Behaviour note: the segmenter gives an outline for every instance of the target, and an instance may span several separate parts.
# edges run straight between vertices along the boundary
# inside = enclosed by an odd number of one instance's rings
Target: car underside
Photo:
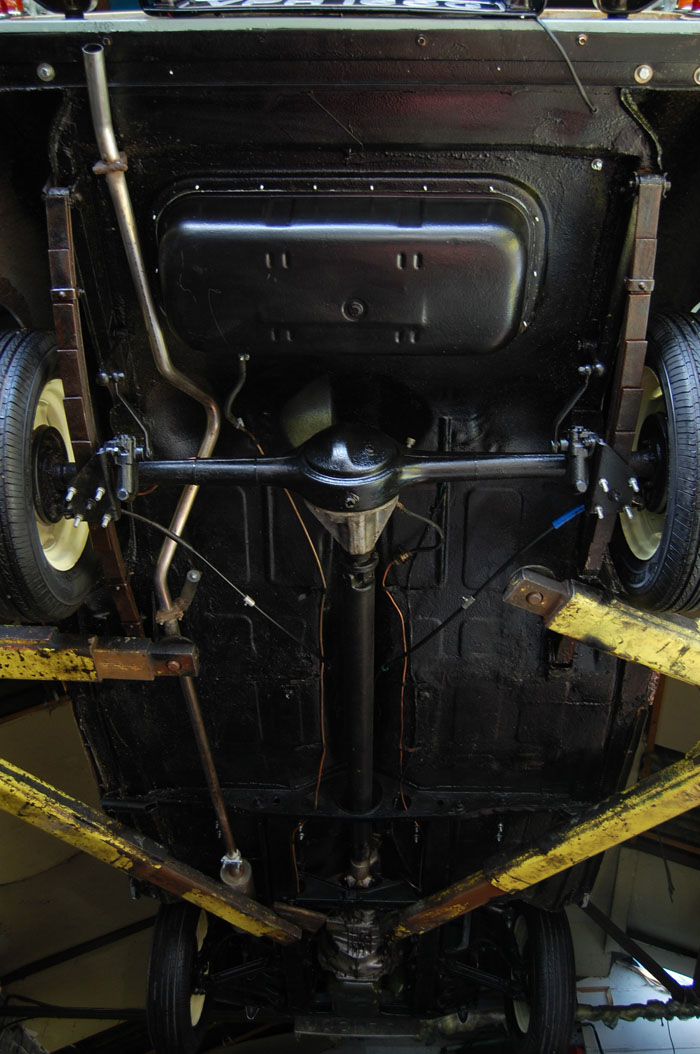
[[[154,842],[229,898],[236,926],[146,868],[133,874],[136,893],[162,897],[149,982],[149,1020],[157,1054],[193,1054],[210,1022],[261,1017],[331,1034],[368,1020],[387,1036],[456,1013],[466,1029],[504,1007],[515,1050],[568,1052],[574,1005],[572,949],[562,909],[589,893],[600,861],[593,850],[509,887],[496,877],[522,851],[545,847],[633,780],[657,680],[595,639],[561,636],[540,619],[551,583],[572,581],[643,611],[692,614],[700,608],[698,461],[700,390],[698,120],[697,24],[681,15],[574,12],[333,9],[193,9],[159,5],[149,15],[56,19],[0,24],[2,164],[0,419],[0,615],[29,655],[54,627],[110,667],[97,684],[64,674],[107,815],[147,846]]]

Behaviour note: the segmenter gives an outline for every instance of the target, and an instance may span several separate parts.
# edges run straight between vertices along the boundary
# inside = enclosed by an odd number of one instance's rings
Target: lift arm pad
[[[526,568],[517,572],[506,589],[504,600],[514,606],[541,615],[549,629],[597,649],[640,664],[670,677],[695,685],[700,685],[700,631],[696,622],[684,617],[639,610],[614,598],[607,597],[576,581],[560,582]]]
[[[157,642],[141,637],[101,638],[59,633],[54,627],[0,626],[0,679],[79,681],[99,682],[108,679],[150,681],[161,676],[195,675],[198,671],[198,650],[192,642],[180,637],[166,638]]]

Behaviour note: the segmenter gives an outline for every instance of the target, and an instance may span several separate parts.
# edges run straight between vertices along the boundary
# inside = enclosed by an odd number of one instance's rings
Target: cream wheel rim
[[[36,527],[43,555],[52,568],[61,572],[69,571],[76,565],[86,547],[89,531],[88,524],[82,521],[76,529],[70,519],[62,518],[55,523],[43,519],[35,507],[34,514]],[[40,394],[33,423],[33,432],[42,427],[51,427],[60,433],[70,462],[74,461],[74,456],[63,402],[64,392],[62,381],[57,377],[45,383]]]
[[[666,499],[664,496],[662,512],[645,509],[637,509],[632,519],[620,515],[620,523],[627,545],[635,557],[643,561],[649,561],[659,549],[666,519]],[[641,431],[646,420],[657,413],[667,415],[667,406],[659,378],[651,368],[645,366],[642,382],[642,400],[634,436],[633,451],[637,451]]]
[[[192,1027],[196,1027],[201,1019],[207,995],[203,992],[195,991],[190,994],[190,1015]],[[205,911],[201,909],[195,933],[196,945],[197,953],[201,953],[208,930],[208,919]]]

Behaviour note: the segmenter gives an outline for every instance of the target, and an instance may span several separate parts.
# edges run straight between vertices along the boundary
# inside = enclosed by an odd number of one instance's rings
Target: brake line
[[[548,527],[529,542],[510,556],[471,594],[464,595],[460,606],[456,609],[426,636],[402,652],[392,657],[381,666],[379,672],[387,672],[390,666],[399,661],[405,659],[440,633],[460,615],[473,605],[481,593],[489,587],[511,563],[517,560],[532,548],[542,541],[552,532],[559,529],[580,515],[585,509],[585,505],[581,504],[550,523]]]
[[[252,608],[315,659],[319,659],[319,653],[311,648],[287,629],[272,616],[257,604],[256,600],[241,589],[214,564],[192,545],[160,523],[142,515],[123,508],[121,514],[143,523],[160,532],[197,558],[209,568],[232,589],[236,592],[246,606]]]
[[[534,20],[545,32],[559,51],[568,68],[574,82],[584,102],[592,114],[596,114],[598,110],[591,100],[576,71],[573,63],[563,45],[554,33],[538,15],[535,15]]]

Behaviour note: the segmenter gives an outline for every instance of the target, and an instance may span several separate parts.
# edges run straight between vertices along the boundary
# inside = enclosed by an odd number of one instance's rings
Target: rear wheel
[[[185,902],[161,907],[156,922],[148,979],[147,1015],[149,1032],[156,1054],[196,1054],[202,1042],[206,1028],[207,998],[205,988],[208,966],[206,942],[208,930],[207,913]]]
[[[567,919],[564,912],[549,913],[528,905],[522,905],[517,909],[512,930],[512,950],[514,958],[513,978],[522,982],[523,997],[506,1001],[506,1020],[514,1054],[568,1054],[574,1023],[576,999],[573,947]]]
[[[94,566],[86,523],[75,528],[63,515],[65,485],[55,471],[74,458],[63,402],[63,385],[56,371],[55,343],[52,335],[22,331],[0,336],[0,616],[13,620],[46,622],[58,621],[72,614],[85,601],[94,583]]]
[[[635,511],[632,519],[620,518],[611,545],[611,556],[619,579],[625,591],[637,605],[654,610],[693,613],[700,610],[700,321],[693,315],[659,316],[650,326],[648,351],[642,386],[643,394],[635,431],[634,450],[653,457],[656,467],[653,478],[642,482],[643,509]]]

